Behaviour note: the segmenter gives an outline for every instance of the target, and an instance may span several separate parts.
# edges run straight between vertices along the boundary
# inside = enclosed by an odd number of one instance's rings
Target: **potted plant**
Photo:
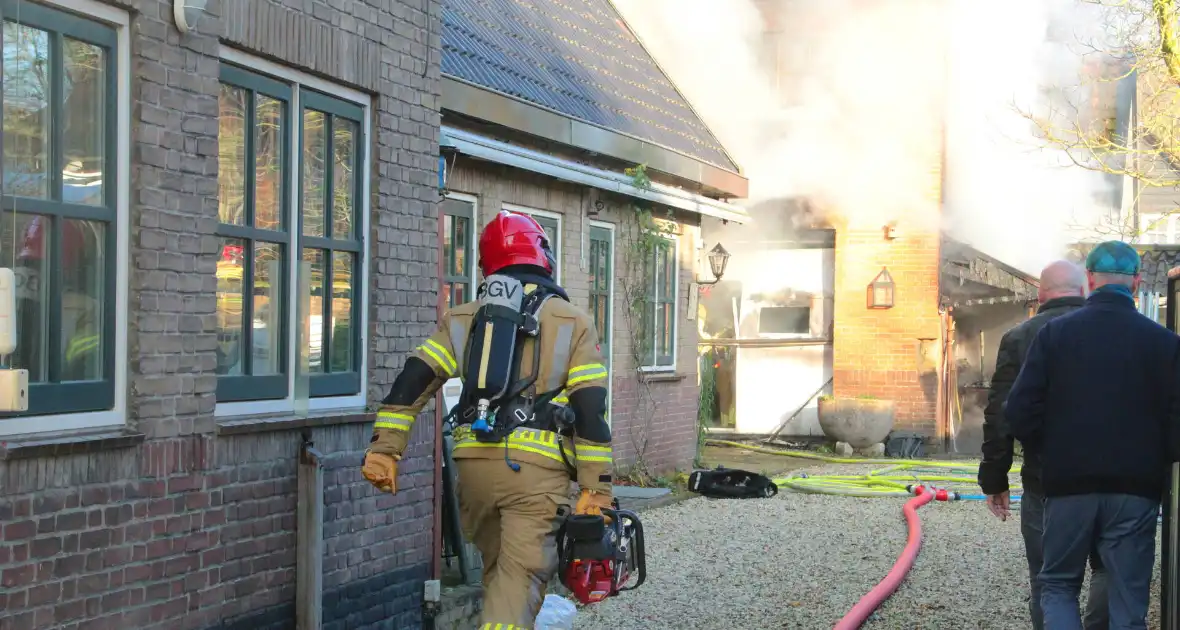
[[[863,395],[855,397],[837,397],[826,395],[820,398],[818,404],[818,421],[825,435],[829,438],[848,445],[851,449],[862,450],[870,449],[883,452],[883,442],[893,428],[895,416],[894,402],[889,400],[881,400],[869,395]]]

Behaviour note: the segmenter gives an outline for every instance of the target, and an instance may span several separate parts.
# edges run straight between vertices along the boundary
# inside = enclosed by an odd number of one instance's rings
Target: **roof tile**
[[[631,32],[609,0],[446,0],[443,16],[443,73],[558,111],[562,114],[652,142],[735,172],[737,168],[719,142]]]

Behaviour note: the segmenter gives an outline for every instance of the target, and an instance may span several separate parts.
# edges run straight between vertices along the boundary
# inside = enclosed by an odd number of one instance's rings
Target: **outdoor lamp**
[[[894,304],[894,294],[895,284],[887,268],[883,267],[881,271],[867,287],[867,296],[868,308],[873,309],[885,309],[892,308]]]
[[[708,253],[708,258],[711,272],[714,278],[711,282],[696,282],[700,285],[713,285],[718,283],[723,276],[731,254],[719,243]]]
[[[449,144],[440,144],[439,150],[438,167],[438,184],[439,202],[445,199],[449,190],[447,186],[449,174],[459,153],[458,148]]]

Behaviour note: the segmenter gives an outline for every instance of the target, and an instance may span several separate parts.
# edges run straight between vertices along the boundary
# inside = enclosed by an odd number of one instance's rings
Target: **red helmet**
[[[481,272],[486,277],[510,265],[530,265],[541,267],[552,275],[555,265],[555,260],[549,245],[548,238],[540,224],[530,216],[502,210],[484,229],[479,239],[479,264]]]

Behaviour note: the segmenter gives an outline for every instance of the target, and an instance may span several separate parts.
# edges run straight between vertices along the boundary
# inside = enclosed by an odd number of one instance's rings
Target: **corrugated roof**
[[[738,169],[716,138],[629,29],[609,0],[444,0],[442,73],[558,111],[565,115],[654,143],[737,173]]]
[[[1151,246],[1136,246],[1140,253],[1141,259],[1142,289],[1149,291],[1162,294],[1167,291],[1167,274],[1170,269],[1180,266],[1180,246],[1159,245]]]

